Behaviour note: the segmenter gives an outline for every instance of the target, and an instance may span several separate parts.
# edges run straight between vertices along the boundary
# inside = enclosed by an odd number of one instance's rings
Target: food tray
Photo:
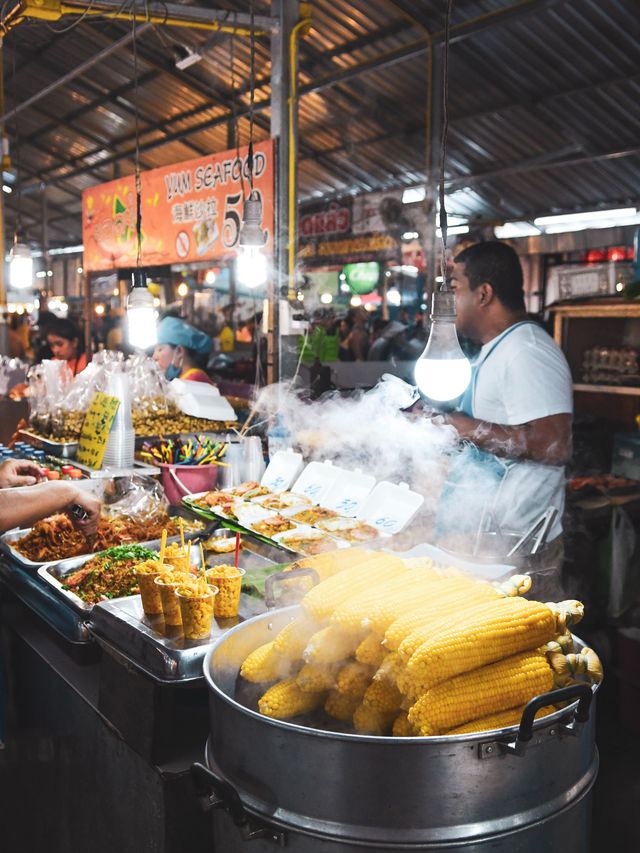
[[[302,548],[289,544],[288,540],[292,537],[303,537],[309,540],[318,540],[334,546],[325,550],[334,550],[340,548],[350,548],[355,543],[351,543],[313,527],[300,525],[297,529],[275,534],[274,541],[280,546],[297,554],[312,555],[319,552],[312,549]]]
[[[66,442],[57,442],[26,430],[19,430],[18,437],[35,447],[43,450],[48,454],[67,459],[75,458],[78,444],[78,441]]]

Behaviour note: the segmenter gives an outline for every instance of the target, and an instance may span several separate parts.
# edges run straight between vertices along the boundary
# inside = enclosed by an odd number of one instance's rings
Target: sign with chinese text
[[[101,466],[110,430],[120,402],[119,398],[96,392],[93,397],[83,423],[78,443],[76,458],[79,463],[98,470]]]
[[[221,258],[235,253],[243,212],[243,203],[249,192],[248,147],[228,151],[141,173],[141,262],[144,267]],[[84,190],[82,199],[84,266],[89,271],[134,267],[137,261],[135,176],[131,175]],[[267,233],[266,253],[273,251],[274,211],[274,144],[272,139],[253,145],[253,187],[261,195],[263,215],[261,226]]]

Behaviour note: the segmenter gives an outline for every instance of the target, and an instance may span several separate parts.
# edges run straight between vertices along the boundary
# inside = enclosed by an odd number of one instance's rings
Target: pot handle
[[[501,751],[523,756],[533,736],[533,725],[536,712],[543,706],[578,699],[578,705],[574,712],[571,722],[558,727],[558,732],[569,735],[576,736],[582,727],[588,720],[593,694],[591,685],[584,683],[578,683],[537,696],[529,701],[523,711],[517,736],[514,742],[500,744]]]
[[[288,571],[283,571],[271,574],[265,579],[265,593],[264,600],[268,609],[272,609],[276,607],[278,603],[274,594],[274,587],[277,582],[283,580],[289,580],[306,576],[310,576],[314,585],[319,581],[319,575],[313,568],[299,568]]]
[[[208,811],[215,808],[222,808],[231,816],[244,840],[248,841],[260,838],[272,841],[282,847],[286,845],[286,836],[284,832],[258,819],[251,817],[245,809],[237,790],[217,773],[209,768],[199,763],[195,763],[190,767],[191,774],[203,811]]]

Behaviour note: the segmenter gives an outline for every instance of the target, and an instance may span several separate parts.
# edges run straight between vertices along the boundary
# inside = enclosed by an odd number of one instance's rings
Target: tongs
[[[533,555],[537,553],[541,546],[545,544],[548,532],[557,514],[557,509],[552,506],[546,509],[542,514],[530,527],[515,544],[508,553],[507,558],[512,556],[533,536],[534,540],[529,554]]]

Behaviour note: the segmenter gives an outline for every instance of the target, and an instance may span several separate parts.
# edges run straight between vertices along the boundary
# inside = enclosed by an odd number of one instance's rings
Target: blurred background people
[[[67,318],[55,318],[47,322],[46,329],[46,338],[54,360],[64,360],[74,376],[86,368],[88,362],[85,347],[84,337],[74,322]]]
[[[164,372],[167,379],[179,378],[185,380],[214,384],[205,371],[208,356],[212,349],[213,343],[211,337],[180,319],[171,316],[163,318],[158,327],[158,342],[153,353],[153,359]]]

